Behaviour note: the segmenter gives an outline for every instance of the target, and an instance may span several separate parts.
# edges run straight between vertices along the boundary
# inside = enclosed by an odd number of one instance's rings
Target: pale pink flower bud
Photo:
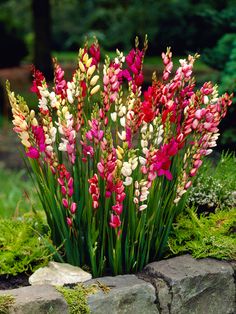
[[[66,218],[68,226],[71,227],[72,227],[72,219],[68,217]]]
[[[63,198],[62,201],[63,206],[66,208],[68,208],[69,205],[67,199]]]
[[[195,116],[199,121],[201,119],[202,115],[202,111],[203,110],[199,109],[197,111],[196,109]]]
[[[143,206],[142,204],[139,208],[139,211],[142,211],[146,209],[147,207],[147,205],[145,203]]]
[[[184,189],[186,189],[186,190],[190,188],[192,184],[192,181],[189,181],[185,184]]]
[[[106,75],[104,75],[103,81],[104,85],[108,85],[109,81],[109,77]]]
[[[197,168],[194,168],[190,170],[190,176],[195,176],[197,172]]]
[[[195,130],[197,127],[199,123],[198,119],[194,119],[193,123],[192,124],[192,128]]]
[[[199,168],[202,164],[202,160],[198,159],[194,161],[194,166],[195,168]]]

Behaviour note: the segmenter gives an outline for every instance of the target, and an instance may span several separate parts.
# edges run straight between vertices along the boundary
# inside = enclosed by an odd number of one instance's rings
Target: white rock
[[[48,266],[40,268],[33,274],[29,277],[29,283],[32,285],[39,285],[44,284],[57,285],[61,286],[65,284],[71,284],[75,283],[84,282],[91,279],[93,277],[87,272],[86,272],[80,268],[65,263],[49,262]]]

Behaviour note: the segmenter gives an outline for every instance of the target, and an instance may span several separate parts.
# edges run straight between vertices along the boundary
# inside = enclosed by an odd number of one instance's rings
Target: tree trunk
[[[36,68],[43,72],[43,73],[48,80],[52,80],[53,76],[53,69],[51,55],[51,13],[50,0],[32,0],[33,25],[34,32],[35,36],[34,45],[34,64]]]

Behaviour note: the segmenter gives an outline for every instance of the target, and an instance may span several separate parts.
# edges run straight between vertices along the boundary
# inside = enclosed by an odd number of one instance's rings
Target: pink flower
[[[69,204],[68,205],[68,200],[64,198],[63,197],[62,202],[63,206],[66,208],[68,208]]]
[[[27,156],[33,159],[38,159],[40,155],[38,150],[36,148],[32,147],[31,146],[28,150],[28,152],[26,154]]]
[[[75,214],[77,208],[77,204],[74,202],[72,202],[70,209],[71,214]]]
[[[123,204],[118,203],[114,205],[113,204],[112,208],[114,212],[118,215],[121,215],[123,210]]]
[[[69,227],[72,227],[72,219],[68,217],[67,216],[66,220]]]
[[[111,214],[111,219],[109,223],[109,225],[113,228],[118,228],[121,224],[120,217],[116,215]]]
[[[57,64],[55,60],[54,59],[55,73],[55,92],[56,94],[61,96],[62,99],[66,98],[66,82],[64,78],[64,72],[61,67]]]

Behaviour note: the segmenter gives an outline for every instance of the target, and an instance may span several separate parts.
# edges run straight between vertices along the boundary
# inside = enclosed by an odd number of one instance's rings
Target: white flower
[[[124,141],[126,140],[126,132],[124,131],[123,130],[120,134],[119,132],[117,133],[119,137],[122,141]]]
[[[147,129],[147,123],[145,123],[142,127],[140,132],[143,134],[144,133],[146,133]]]
[[[128,162],[124,162],[123,165],[122,170],[121,168],[121,173],[126,177],[127,177],[131,176],[132,172],[132,170],[131,166]]]
[[[145,165],[147,161],[144,157],[140,156],[139,159],[139,161],[141,165]]]
[[[126,186],[127,186],[131,185],[133,181],[132,177],[126,177],[125,181],[122,183]]]
[[[74,101],[71,90],[69,89],[67,89],[67,99],[70,104],[72,104]]]
[[[126,123],[126,119],[127,118],[123,117],[120,119],[120,123],[122,127],[125,127]]]
[[[61,151],[67,151],[67,148],[68,140],[67,140],[63,138],[62,139],[63,143],[60,143],[58,149]]]
[[[141,144],[142,148],[149,146],[148,145],[148,141],[146,140],[141,140]]]
[[[203,102],[206,106],[209,102],[209,100],[208,96],[204,95],[203,100]]]
[[[149,126],[149,132],[152,133],[153,133],[153,127],[151,123]]]

